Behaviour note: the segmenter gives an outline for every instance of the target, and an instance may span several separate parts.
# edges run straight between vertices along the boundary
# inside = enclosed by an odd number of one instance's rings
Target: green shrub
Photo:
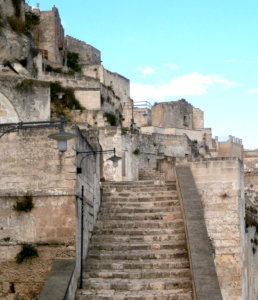
[[[30,260],[33,258],[39,257],[38,256],[38,252],[36,248],[30,244],[23,244],[22,246],[22,250],[17,254],[15,258],[16,262],[16,263],[21,264],[23,261]]]
[[[135,155],[139,155],[140,154],[140,150],[138,148],[134,150],[133,153]]]
[[[117,119],[115,115],[111,113],[105,113],[104,116],[109,124],[112,126],[116,126],[117,124]]]
[[[32,12],[29,11],[25,13],[25,29],[24,27],[25,33],[31,32],[35,27],[35,26],[39,25],[40,21],[40,19],[38,15]]]
[[[10,241],[10,237],[7,237],[3,238],[4,242],[9,242]]]
[[[30,79],[25,79],[20,82],[16,84],[15,89],[22,92],[22,91],[25,92],[33,92],[34,90],[34,84],[35,84],[34,80]]]
[[[75,98],[74,91],[72,88],[66,88],[62,87],[59,83],[55,82],[50,84],[51,94],[51,112],[56,114],[57,117],[59,117],[63,114],[66,119],[66,120],[71,121],[71,110],[78,110],[83,111],[85,108],[81,106],[80,102]],[[63,93],[64,95],[62,99],[59,99],[57,94],[59,93]]]
[[[19,18],[11,16],[10,16],[6,18],[8,19],[7,20],[12,30],[18,33],[25,33],[25,23]]]
[[[67,55],[67,66],[73,70],[73,71],[77,72],[81,72],[81,67],[79,63],[79,54],[74,52],[68,52]]]
[[[50,65],[46,65],[46,69],[44,69],[48,72],[62,73],[62,68],[58,67],[60,68],[55,68]]]
[[[125,135],[128,131],[129,133],[129,128],[125,127],[122,127],[121,131],[121,135]]]
[[[34,205],[33,203],[33,199],[32,195],[27,195],[23,197],[19,197],[16,202],[16,204],[12,207],[18,212],[29,212],[33,209]]]
[[[16,16],[16,17],[11,16],[7,17],[7,20],[12,30],[18,33],[24,34],[28,34],[33,30],[35,26],[39,24],[40,21],[39,16],[31,12],[27,12],[25,15],[25,22],[22,21],[22,19]]]

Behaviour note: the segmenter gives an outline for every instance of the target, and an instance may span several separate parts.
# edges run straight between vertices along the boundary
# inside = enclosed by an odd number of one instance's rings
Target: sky
[[[38,1],[42,10],[50,10],[54,5],[58,8],[66,34],[82,40],[100,50],[103,66],[110,71],[119,73],[131,81],[131,97],[136,101],[146,100],[151,103],[167,101],[175,101],[183,98],[193,105],[204,111],[205,127],[212,128],[213,136],[225,137],[231,135],[243,139],[244,147],[248,149],[258,148],[258,75],[257,71],[258,63],[258,0],[252,0],[102,0],[91,1],[85,0],[66,1],[61,0],[26,0],[30,5],[35,7]]]

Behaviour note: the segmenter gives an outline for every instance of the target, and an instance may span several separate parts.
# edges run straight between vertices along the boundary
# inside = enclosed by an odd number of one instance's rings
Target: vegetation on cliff
[[[57,118],[58,116],[59,118],[62,114],[67,119],[65,120],[71,121],[72,119],[71,111],[74,110],[78,110],[82,111],[85,109],[76,98],[74,94],[74,90],[71,88],[64,88],[57,82],[50,84],[51,94],[51,114],[55,114]]]

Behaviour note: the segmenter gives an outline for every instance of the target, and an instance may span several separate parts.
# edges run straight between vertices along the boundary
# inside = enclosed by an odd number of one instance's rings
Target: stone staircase
[[[76,300],[97,299],[159,299],[192,300],[192,282],[189,264],[183,220],[177,195],[175,182],[166,183],[162,185],[155,185],[153,180],[143,180],[135,182],[103,182],[103,198],[98,218],[91,241],[87,258],[84,265],[83,282],[83,289],[77,291]]]

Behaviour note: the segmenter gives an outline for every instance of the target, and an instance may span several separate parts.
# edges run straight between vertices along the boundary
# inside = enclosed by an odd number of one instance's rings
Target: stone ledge
[[[75,260],[71,259],[56,259],[53,265],[48,277],[40,294],[38,299],[41,300],[61,300],[65,299],[68,287],[74,271],[75,267]]]
[[[204,218],[202,204],[200,196],[198,193],[190,168],[184,165],[184,166],[176,166],[177,182],[185,223],[187,240],[189,252],[189,258],[190,260],[193,278],[194,294],[196,300],[207,300],[207,294],[210,300],[222,300],[222,296],[219,285],[215,267],[211,251],[211,248],[205,223]],[[192,196],[194,196],[194,206]],[[191,210],[187,208],[191,206]]]

